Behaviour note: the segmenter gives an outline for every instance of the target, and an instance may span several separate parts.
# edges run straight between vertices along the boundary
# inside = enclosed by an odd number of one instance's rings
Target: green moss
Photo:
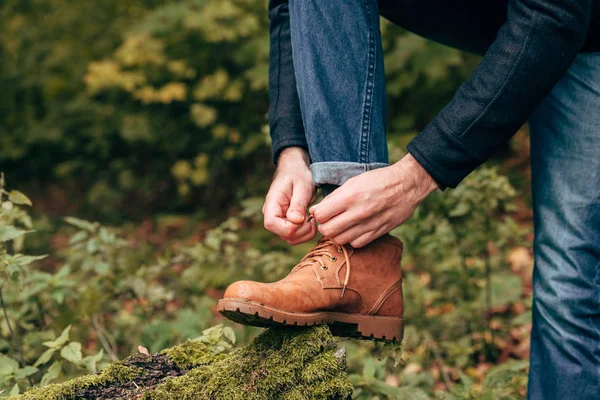
[[[123,398],[138,398],[141,394],[145,400],[177,399],[181,400],[218,399],[244,400],[267,399],[303,400],[314,399],[346,399],[350,397],[353,388],[347,376],[345,360],[342,353],[336,353],[337,347],[327,326],[307,328],[266,330],[247,346],[226,354],[216,354],[208,344],[197,341],[189,341],[164,351],[159,355],[148,356],[138,355],[121,362],[113,364],[98,374],[81,377],[63,383],[30,390],[14,399],[25,400],[70,400],[76,398],[94,398],[93,393],[107,394],[109,389],[119,389]],[[180,376],[170,377],[174,371]]]
[[[63,400],[72,399],[78,390],[85,389],[96,386],[105,386],[113,384],[121,384],[130,381],[143,373],[143,371],[128,367],[120,363],[115,363],[103,370],[100,374],[83,376],[63,383],[53,384],[40,388],[34,388],[19,396],[11,398],[17,400]]]
[[[181,344],[165,350],[160,353],[167,356],[181,368],[186,369],[195,366],[207,364],[217,361],[223,358],[226,354],[215,354],[207,344],[191,340],[189,340]]]
[[[233,352],[215,362],[195,368],[186,375],[170,379],[144,394],[143,400],[187,399],[240,399],[249,400],[258,399],[346,399],[352,394],[352,386],[345,372],[345,362],[336,356],[336,347],[330,332],[325,326],[320,327],[292,329],[273,329],[267,330],[246,347]]]

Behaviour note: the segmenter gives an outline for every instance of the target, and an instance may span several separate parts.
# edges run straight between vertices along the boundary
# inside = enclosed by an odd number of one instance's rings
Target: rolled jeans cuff
[[[388,166],[388,163],[368,163],[346,162],[317,162],[310,165],[310,169],[312,173],[314,183],[316,186],[329,185],[335,185],[340,186],[351,178],[368,171]]]

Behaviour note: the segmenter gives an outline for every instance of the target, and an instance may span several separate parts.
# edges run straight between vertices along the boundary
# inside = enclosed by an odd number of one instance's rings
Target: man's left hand
[[[329,238],[338,245],[349,244],[353,247],[360,248],[400,225],[409,218],[419,203],[438,187],[433,179],[411,154],[407,154],[402,160],[390,166],[366,172],[350,179],[315,206],[311,207],[310,212],[319,224],[318,229],[320,233]]]

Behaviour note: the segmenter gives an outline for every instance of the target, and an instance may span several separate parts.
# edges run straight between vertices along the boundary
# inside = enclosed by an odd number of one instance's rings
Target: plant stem
[[[429,344],[434,354],[437,363],[440,370],[442,374],[443,381],[446,387],[447,391],[450,391],[451,385],[449,376],[444,362],[439,350],[437,343],[432,336],[428,335],[429,337]]]
[[[38,296],[35,297],[35,301],[37,308],[38,312],[40,321],[40,326],[43,330],[44,329],[46,328],[45,315],[42,305]]]
[[[5,183],[4,172],[0,172],[0,205],[2,205],[3,190],[4,188]]]
[[[492,283],[491,260],[491,255],[489,249],[490,248],[486,248],[484,255],[485,262],[486,300],[486,306],[485,317],[487,328],[490,334],[490,342],[485,341],[488,349],[488,357],[494,357],[497,355],[491,353],[498,353],[493,351],[494,342],[495,337],[494,332],[491,325],[492,315]]]
[[[106,331],[100,322],[97,314],[92,314],[92,322],[102,346],[109,357],[113,362],[118,361],[118,357],[112,347],[106,335]]]
[[[2,308],[11,336],[14,345],[22,368],[26,366],[21,348],[18,340],[10,322],[7,312],[2,293],[2,287],[0,287],[0,304]],[[33,383],[30,376],[27,377],[29,383],[31,387],[33,387]]]

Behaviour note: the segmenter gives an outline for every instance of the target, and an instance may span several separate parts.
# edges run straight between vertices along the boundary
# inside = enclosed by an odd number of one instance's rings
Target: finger
[[[268,199],[265,204],[264,223],[264,227],[271,232],[282,237],[290,237],[301,225],[292,223],[284,218],[285,215],[283,206],[277,200]]]
[[[324,223],[346,210],[350,199],[344,194],[343,187],[341,187],[326,197],[319,203],[311,207],[309,211],[320,224]]]
[[[357,224],[342,232],[334,236],[330,237],[333,242],[339,245],[348,244],[352,242],[366,233],[371,231],[372,229],[364,224]]]
[[[317,230],[316,229],[316,225],[313,225],[309,231],[305,235],[295,238],[292,240],[288,241],[289,244],[293,246],[303,243],[307,242],[313,239],[316,235]]]
[[[306,223],[304,222],[300,224],[294,224],[297,228],[294,230],[290,232],[290,234],[284,237],[282,236],[283,239],[287,241],[291,240],[295,240],[297,238],[305,235],[310,232],[313,228],[314,222],[311,221],[311,223]],[[314,227],[315,231],[317,227]]]
[[[360,248],[365,246],[372,242],[374,240],[378,238],[382,234],[378,234],[377,231],[370,231],[365,233],[353,240],[348,243],[354,248]]]
[[[302,183],[294,184],[290,206],[287,211],[286,216],[289,221],[299,224],[305,222],[306,216],[306,209],[312,198],[314,190],[313,186]]]
[[[365,224],[366,220],[366,215],[363,214],[361,209],[353,208],[353,209],[342,212],[324,223],[320,223],[318,229],[324,236],[331,238],[339,235],[344,232],[349,230],[357,225]]]

